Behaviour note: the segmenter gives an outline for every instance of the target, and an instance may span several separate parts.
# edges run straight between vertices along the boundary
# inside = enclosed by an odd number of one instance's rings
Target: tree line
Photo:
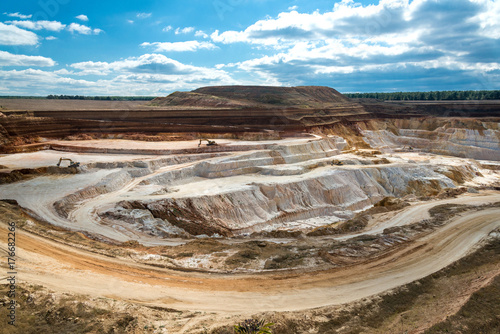
[[[382,93],[357,93],[343,94],[350,98],[367,98],[390,101],[409,101],[413,100],[418,101],[428,101],[451,100],[495,100],[500,99],[500,90],[489,90],[475,91],[469,90],[471,91],[440,91],[418,92],[404,92]]]
[[[94,96],[72,95],[49,95],[45,98],[50,99],[54,99],[77,100],[94,100],[115,101],[150,101],[156,97],[140,96]]]

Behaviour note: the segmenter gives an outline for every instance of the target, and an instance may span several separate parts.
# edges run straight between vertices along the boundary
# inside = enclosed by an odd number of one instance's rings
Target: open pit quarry
[[[499,252],[484,262],[458,276],[444,274],[452,268],[465,266],[468,258],[500,244],[500,116],[493,104],[442,103],[433,114],[432,106],[349,100],[329,87],[272,88],[238,87],[209,87],[186,93],[178,93],[143,104],[114,102],[93,104],[53,101],[30,105],[16,99],[5,104],[0,119],[0,200],[2,253],[8,253],[8,223],[16,223],[16,261],[19,290],[19,321],[31,321],[20,317],[31,308],[49,327],[90,329],[84,332],[135,333],[232,333],[232,325],[252,316],[276,322],[273,333],[345,333],[357,328],[361,333],[397,332],[420,333],[456,314],[474,293],[491,285],[500,273]],[[385,296],[408,293],[417,284],[424,287],[430,276],[437,291],[439,285],[458,285],[445,296],[425,289],[434,298],[417,300],[403,311],[410,320],[401,325],[398,311],[378,318],[379,328],[362,322],[382,311]],[[96,309],[102,310],[101,316],[85,318]],[[439,313],[421,311],[442,305]],[[0,265],[7,271],[7,261]]]

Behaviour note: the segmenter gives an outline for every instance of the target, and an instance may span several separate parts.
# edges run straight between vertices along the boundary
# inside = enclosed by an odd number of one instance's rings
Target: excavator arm
[[[207,142],[206,146],[218,146],[218,144],[214,141],[206,139],[200,139],[199,142],[198,147],[200,147],[200,145],[201,145],[203,141],[206,141]]]
[[[68,158],[62,158],[62,156],[59,160],[58,164],[57,162],[57,167],[60,167],[63,160],[64,161],[68,161],[70,162],[69,167],[79,167],[80,165],[80,163],[79,162],[75,162],[72,160]]]

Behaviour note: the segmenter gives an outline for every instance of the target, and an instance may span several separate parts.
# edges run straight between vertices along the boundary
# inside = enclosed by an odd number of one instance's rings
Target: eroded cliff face
[[[235,189],[213,194],[169,197],[158,200],[152,199],[128,202],[122,202],[116,210],[123,216],[142,210],[146,216],[162,219],[166,228],[172,225],[179,227],[194,235],[206,234],[211,235],[217,234],[227,236],[261,231],[274,224],[284,226],[285,223],[325,216],[329,216],[332,222],[352,217],[355,212],[365,209],[387,196],[396,196],[401,197],[412,194],[423,196],[436,195],[442,189],[456,187],[456,182],[439,172],[458,173],[465,179],[472,179],[475,175],[474,166],[462,171],[458,168],[428,168],[416,166],[374,167],[359,169],[332,169],[328,167],[303,175],[287,182],[254,182],[250,184],[242,184]],[[163,222],[156,220],[161,230]]]
[[[345,142],[337,138],[330,138],[299,145],[277,146],[275,150],[269,150],[247,153],[205,161],[179,169],[157,174],[142,181],[137,190],[143,193],[145,187],[163,187],[167,191],[143,196],[139,199],[122,201],[113,208],[101,213],[102,218],[109,221],[125,221],[133,228],[158,236],[168,236],[181,230],[192,235],[216,235],[231,236],[276,229],[294,227],[306,229],[341,220],[352,218],[355,213],[368,208],[385,197],[434,196],[444,189],[453,188],[480,175],[478,163],[464,160],[454,165],[428,162],[421,164],[408,160],[394,160],[379,164],[379,159],[365,159],[352,155],[339,155],[339,149],[345,146]],[[343,165],[332,165],[333,157],[342,157]]]
[[[383,126],[378,122],[374,122],[362,128],[361,133],[368,144],[372,147],[386,152],[390,152],[405,146],[431,153],[483,160],[500,160],[500,136],[499,123],[493,122],[484,122],[469,119],[457,120],[433,119],[398,120]]]

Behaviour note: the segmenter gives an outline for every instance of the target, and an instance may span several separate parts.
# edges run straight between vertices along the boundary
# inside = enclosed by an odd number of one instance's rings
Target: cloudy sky
[[[500,0],[383,0],[379,1],[275,0],[39,0],[2,0],[0,4],[0,95],[46,95],[50,94],[163,96],[177,90],[187,90],[210,85],[272,85],[276,86],[325,85],[343,92],[368,92],[500,89]]]

